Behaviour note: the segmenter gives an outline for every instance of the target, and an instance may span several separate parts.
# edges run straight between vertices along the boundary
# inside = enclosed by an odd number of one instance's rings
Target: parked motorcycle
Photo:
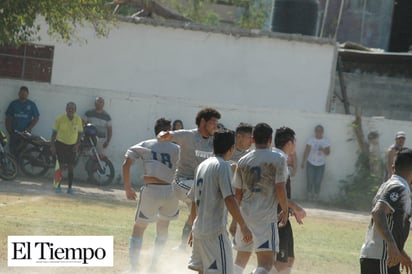
[[[89,182],[101,185],[108,185],[114,180],[114,167],[110,160],[105,156],[99,154],[96,147],[97,143],[97,129],[91,124],[87,124],[84,129],[84,134],[81,139],[79,151],[76,156],[75,162],[76,166],[81,156],[87,158],[85,165],[85,169],[87,173]],[[50,148],[50,141],[41,136],[33,135],[27,132],[16,132],[24,140],[30,144],[19,154],[19,164],[22,172],[26,175],[36,177],[45,175],[49,169],[54,169],[55,165],[55,158],[52,154]]]
[[[2,131],[0,129],[0,178],[4,179],[5,180],[12,180],[16,178],[18,170],[17,163],[14,157],[4,149],[6,145],[8,140],[6,134]]]

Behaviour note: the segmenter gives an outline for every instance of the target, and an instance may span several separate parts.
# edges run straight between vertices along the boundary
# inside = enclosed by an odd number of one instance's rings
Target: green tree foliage
[[[23,43],[35,41],[39,39],[40,23],[39,19],[43,18],[48,25],[48,30],[49,35],[67,42],[79,41],[79,38],[76,33],[77,28],[89,23],[93,26],[97,35],[100,36],[107,35],[109,28],[108,22],[112,17],[113,6],[106,0],[0,0],[0,46],[17,46]]]

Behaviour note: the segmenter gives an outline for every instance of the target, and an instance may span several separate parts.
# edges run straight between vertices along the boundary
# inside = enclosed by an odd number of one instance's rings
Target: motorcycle
[[[100,185],[109,185],[114,180],[114,167],[111,161],[106,156],[98,154],[97,145],[97,132],[95,127],[91,124],[87,124],[84,129],[84,134],[81,139],[79,150],[75,159],[75,165],[79,162],[80,157],[88,158],[85,164],[85,169],[90,183],[94,183]],[[25,175],[30,176],[37,177],[45,175],[49,169],[54,169],[55,165],[55,158],[52,154],[50,148],[50,141],[41,136],[37,136],[27,132],[15,132],[24,140],[29,144],[19,155],[19,163],[21,170]]]
[[[0,178],[4,179],[5,180],[12,180],[16,178],[18,170],[17,163],[14,157],[4,149],[7,144],[7,138],[6,134],[2,131],[0,129]]]

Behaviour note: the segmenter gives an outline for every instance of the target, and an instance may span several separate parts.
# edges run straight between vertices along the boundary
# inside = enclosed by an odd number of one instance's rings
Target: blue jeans
[[[312,165],[311,163],[307,161],[306,165],[307,185],[307,193],[310,194],[314,194],[318,195],[320,191],[321,183],[322,181],[325,168],[325,165],[319,166]]]

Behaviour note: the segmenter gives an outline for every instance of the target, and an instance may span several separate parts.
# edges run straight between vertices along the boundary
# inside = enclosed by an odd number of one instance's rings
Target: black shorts
[[[400,274],[400,266],[399,264],[393,267],[389,268],[387,267],[386,262],[378,259],[376,259],[360,258],[360,262],[361,274],[372,274],[370,273],[377,274]],[[381,264],[383,267],[383,269],[381,269]]]
[[[75,161],[76,153],[74,150],[74,144],[72,145],[68,145],[57,141],[55,142],[56,154],[57,156],[60,164],[63,164],[74,165]]]
[[[279,252],[276,256],[276,260],[284,263],[288,262],[288,258],[290,257],[294,258],[294,243],[292,227],[290,222],[288,219],[288,221],[284,227],[280,227],[278,228],[279,238]]]

